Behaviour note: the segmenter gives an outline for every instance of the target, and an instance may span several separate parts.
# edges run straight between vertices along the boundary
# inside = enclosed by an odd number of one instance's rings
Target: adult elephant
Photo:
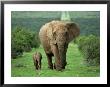
[[[40,39],[41,43],[43,46],[45,52],[47,56],[48,62],[48,67],[51,69],[53,69],[53,67],[57,70],[60,70],[65,69],[66,63],[66,54],[69,42],[79,35],[80,30],[79,29],[78,25],[72,22],[58,21],[52,21],[48,23],[47,23],[41,27],[39,34]],[[53,65],[52,60],[52,56],[56,57],[55,58],[55,62],[54,65]]]

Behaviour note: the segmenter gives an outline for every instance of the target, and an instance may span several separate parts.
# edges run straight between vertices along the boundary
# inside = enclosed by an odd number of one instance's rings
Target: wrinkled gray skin
[[[53,21],[48,23],[45,24],[45,26],[44,24],[40,30],[39,35],[41,43],[42,44],[44,49],[47,56],[48,62],[48,67],[51,69],[53,69],[53,67],[57,70],[60,70],[65,69],[66,63],[67,63],[66,60],[66,54],[69,42],[78,36],[80,32],[79,28],[77,24],[71,22],[57,21]],[[52,56],[56,57],[55,58],[55,62],[54,65],[53,65],[52,60]]]

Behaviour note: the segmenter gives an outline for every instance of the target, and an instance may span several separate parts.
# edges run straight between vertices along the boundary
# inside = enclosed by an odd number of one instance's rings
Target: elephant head
[[[57,21],[52,21],[49,26],[50,26],[51,30],[50,28],[47,33],[49,34],[47,34],[50,40],[50,44],[52,45],[56,45],[56,46],[58,50],[58,52],[59,54],[58,53],[60,60],[60,66],[58,66],[62,69],[65,68],[66,64],[66,54],[69,42],[73,40],[74,38],[78,36],[80,32],[79,28],[77,24],[72,22]]]

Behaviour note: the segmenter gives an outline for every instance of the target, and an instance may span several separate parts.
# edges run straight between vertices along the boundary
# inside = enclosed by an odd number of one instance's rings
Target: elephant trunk
[[[59,53],[60,61],[59,68],[61,69],[65,69],[66,63],[66,53],[68,46],[68,41],[67,43],[68,37],[67,39],[66,33],[61,33],[63,34],[58,35],[56,40],[57,42],[58,49]]]
[[[61,45],[63,46],[59,45],[58,47],[59,51],[60,61],[60,67],[61,69],[65,69],[66,63],[66,52],[67,48],[65,48],[65,45]]]

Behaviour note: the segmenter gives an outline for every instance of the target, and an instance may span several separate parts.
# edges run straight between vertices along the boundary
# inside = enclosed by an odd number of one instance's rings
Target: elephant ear
[[[68,30],[69,34],[69,42],[75,38],[80,34],[80,30],[78,25],[77,24],[73,22],[68,22],[70,23],[66,23],[66,26]]]
[[[56,36],[55,35],[56,33],[52,24],[51,22],[48,26],[47,35],[49,39],[51,45],[52,44],[56,44]]]

